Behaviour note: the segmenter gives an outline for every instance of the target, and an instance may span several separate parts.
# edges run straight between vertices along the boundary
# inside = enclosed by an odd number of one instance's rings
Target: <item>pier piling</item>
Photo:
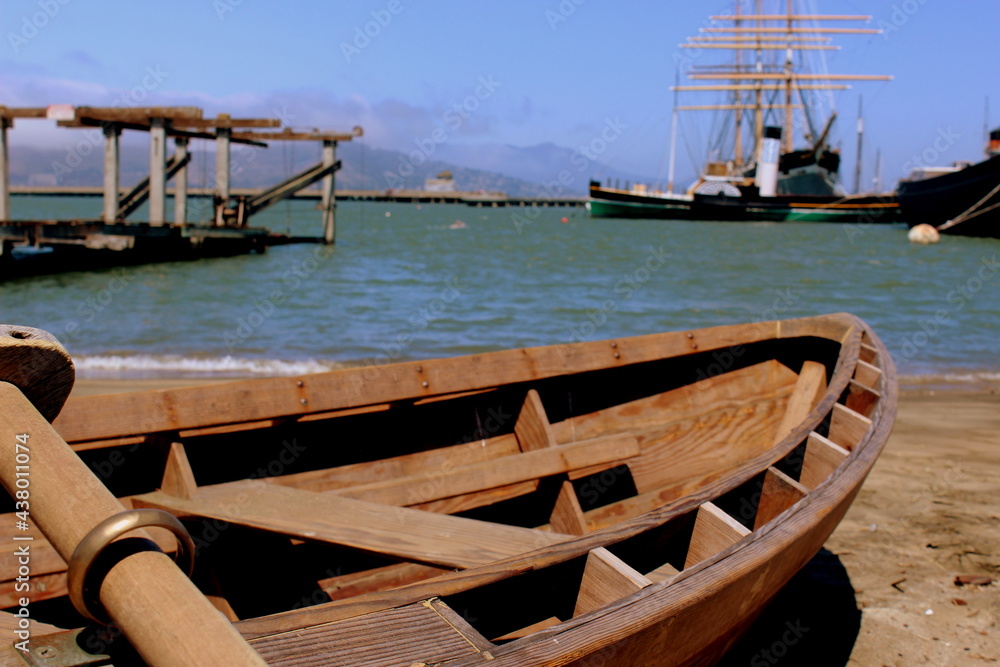
[[[12,121],[6,117],[0,115],[0,173],[2,173],[2,177],[0,177],[0,220],[5,220],[9,219],[10,208],[9,187],[8,141],[7,132],[8,128],[12,126]]]
[[[336,202],[334,194],[335,170],[330,170],[328,174],[323,177],[322,184],[321,206],[323,221],[323,233],[324,243],[329,245],[335,243],[336,229]],[[336,161],[335,157],[336,141],[330,140],[323,140],[322,163],[324,167],[332,167]]]
[[[149,223],[155,227],[164,224],[166,216],[165,212],[166,196],[166,127],[167,121],[163,118],[151,118],[150,123],[150,166],[149,189]]]
[[[117,218],[119,206],[120,178],[120,138],[121,130],[120,126],[113,124],[105,124],[103,129],[105,140],[104,163],[104,192],[102,220],[106,223],[114,223]]]
[[[230,195],[231,159],[230,144],[232,129],[228,127],[216,128],[216,166],[215,170],[216,190],[216,197],[215,226],[220,227],[225,225],[225,211],[228,206]],[[221,113],[220,119],[224,117]]]
[[[175,224],[182,226],[186,224],[187,186],[187,168],[186,164],[189,155],[188,148],[189,139],[185,137],[175,137],[176,154],[177,161],[184,165],[179,169],[174,177],[174,218]]]

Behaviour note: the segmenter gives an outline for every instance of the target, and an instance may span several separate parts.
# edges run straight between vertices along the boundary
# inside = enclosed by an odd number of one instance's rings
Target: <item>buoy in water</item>
[[[385,217],[391,217],[391,212],[387,212],[389,211],[385,212]]]
[[[910,229],[908,235],[908,239],[911,243],[920,244],[937,244],[940,240],[940,234],[936,228],[928,224],[919,224]]]
[[[562,217],[560,221],[564,224],[568,223],[569,221],[568,217]]]

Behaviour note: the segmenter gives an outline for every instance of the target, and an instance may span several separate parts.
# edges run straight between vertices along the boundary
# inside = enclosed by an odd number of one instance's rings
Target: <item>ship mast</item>
[[[763,135],[763,96],[762,81],[758,80],[756,84],[755,114],[754,147],[753,155],[757,155],[761,139]],[[762,53],[763,47],[760,40],[762,24],[762,0],[757,0],[756,2],[757,46],[756,72],[759,74],[763,73],[763,57]]]
[[[741,109],[734,112],[735,123],[734,146],[734,165],[737,172],[742,166],[742,135],[743,113]],[[741,0],[737,0],[735,8],[735,27],[741,27]],[[735,53],[736,61],[736,65],[735,70],[738,72],[742,71],[742,51],[737,49]],[[734,99],[737,106],[742,106],[743,98],[743,93],[737,89],[734,93]],[[736,84],[739,82],[734,80],[732,83]]]
[[[796,104],[796,94],[803,99],[803,91],[850,89],[846,81],[887,81],[893,77],[880,75],[830,74],[807,74],[796,72],[795,52],[836,50],[841,47],[831,45],[832,35],[863,34],[881,34],[879,29],[827,27],[829,21],[870,21],[872,16],[863,15],[795,14],[793,0],[787,0],[783,13],[765,13],[763,0],[756,0],[754,14],[743,13],[739,0],[732,14],[711,16],[713,23],[732,26],[702,28],[700,35],[692,37],[681,48],[697,49],[703,52],[714,49],[731,51],[734,55],[728,65],[697,65],[688,72],[688,80],[706,83],[673,87],[678,92],[728,91],[734,104],[682,106],[678,110],[730,110],[735,113],[734,166],[737,174],[746,166],[742,153],[747,140],[742,125],[748,119],[744,111],[752,111],[753,155],[758,151],[768,111],[777,111],[783,114],[783,151],[787,153],[795,150],[794,115],[805,103]],[[753,63],[745,63],[742,51],[754,51]]]
[[[785,82],[786,90],[785,121],[786,126],[784,136],[786,153],[792,152],[793,148],[793,111],[792,107],[793,93],[793,79],[792,79],[794,63],[793,58],[793,50],[791,47],[791,42],[793,23],[792,19],[793,13],[793,0],[788,0],[787,7],[787,25],[788,31],[786,36],[787,42],[785,73],[787,77]]]

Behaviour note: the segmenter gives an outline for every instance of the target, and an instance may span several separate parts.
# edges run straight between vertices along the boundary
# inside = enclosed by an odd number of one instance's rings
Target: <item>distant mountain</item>
[[[385,190],[390,189],[422,189],[426,179],[446,170],[451,172],[460,191],[502,192],[514,196],[585,196],[589,179],[599,172],[603,177],[641,182],[643,178],[610,169],[578,152],[549,143],[526,147],[492,144],[475,147],[438,144],[407,153],[369,147],[362,140],[338,143],[337,156],[344,163],[336,177],[337,189]],[[103,184],[103,144],[98,135],[60,149],[50,149],[10,146],[10,177],[12,185],[38,185],[97,186]],[[275,143],[266,149],[234,145],[231,156],[232,187],[265,187],[279,182],[320,160],[319,144],[290,142]],[[148,175],[148,147],[134,140],[121,146],[121,182],[123,187],[130,187]],[[202,150],[194,143],[188,178],[189,187],[214,187],[215,150]]]
[[[465,146],[442,145],[439,154],[440,159],[469,168],[479,169],[511,175],[524,180],[544,185],[550,194],[560,189],[570,194],[586,195],[590,179],[597,177],[603,180],[613,179],[642,182],[648,179],[638,175],[614,169],[596,160],[596,156],[588,155],[580,151],[563,147],[550,143],[543,143],[528,147],[519,147],[501,144],[486,144],[478,146],[473,150]]]

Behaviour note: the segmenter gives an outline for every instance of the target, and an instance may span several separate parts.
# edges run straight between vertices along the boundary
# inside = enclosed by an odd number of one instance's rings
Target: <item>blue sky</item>
[[[4,0],[0,7],[0,104],[19,106],[64,103],[111,106],[123,100],[135,104],[187,104],[203,106],[208,114],[283,116],[292,126],[342,128],[363,125],[370,146],[407,151],[441,127],[455,146],[555,144],[576,149],[601,136],[611,118],[625,128],[598,158],[620,169],[664,179],[676,57],[687,53],[677,46],[706,23],[708,16],[730,10],[731,2],[694,3],[671,0],[506,0],[499,2],[444,0],[364,0],[352,1],[177,0],[165,1]],[[882,150],[886,180],[892,182],[922,154],[938,163],[981,159],[985,98],[992,99],[991,125],[1000,125],[1000,41],[996,37],[1000,7],[994,0],[806,0],[806,11],[873,15],[872,27],[886,27],[885,35],[837,37],[843,49],[826,57],[830,72],[893,74],[893,82],[856,84],[836,97],[840,118],[833,140],[844,148],[844,181],[850,183],[854,165],[857,98],[863,93],[866,113],[866,181],[870,179],[875,147]],[[687,147],[700,157],[710,129],[706,118],[685,113],[682,122],[687,141],[678,152],[680,174],[693,173]],[[72,142],[45,122],[19,121],[11,143],[40,143],[58,147]]]

